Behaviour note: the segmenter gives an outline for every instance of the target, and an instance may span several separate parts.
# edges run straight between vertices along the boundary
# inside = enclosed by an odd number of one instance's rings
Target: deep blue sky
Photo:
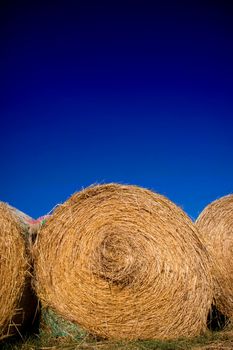
[[[223,195],[233,192],[233,6],[231,1],[126,1],[6,1],[0,4],[0,47],[1,51],[0,78],[1,97],[0,110],[0,148],[1,152],[0,191],[0,200],[6,201],[34,217],[45,214],[56,204],[64,201],[75,191],[96,182],[117,182],[135,184],[153,189],[165,195],[182,207],[191,217],[196,218],[206,204]]]

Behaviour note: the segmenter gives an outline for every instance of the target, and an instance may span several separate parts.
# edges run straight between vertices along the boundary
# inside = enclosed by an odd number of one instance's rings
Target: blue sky
[[[152,189],[165,195],[179,205],[194,219],[210,201],[233,191],[233,6],[229,2],[205,1],[87,1],[29,2],[4,1],[1,6],[1,48],[0,82],[1,96],[0,113],[1,149],[0,198],[35,217],[45,214],[55,205],[64,201],[74,192],[93,183],[114,182],[134,184]]]

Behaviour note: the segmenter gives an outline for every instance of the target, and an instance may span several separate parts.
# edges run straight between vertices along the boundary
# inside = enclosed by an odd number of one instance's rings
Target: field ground
[[[228,326],[226,329],[218,332],[208,332],[206,335],[187,340],[188,339],[183,339],[172,341],[157,341],[153,340],[147,341],[133,341],[129,342],[121,341],[99,341],[91,337],[87,337],[78,341],[71,340],[67,338],[54,339],[45,334],[41,337],[35,335],[23,340],[9,340],[1,344],[0,345],[0,350],[63,350],[106,350],[180,350],[233,350],[233,326]]]

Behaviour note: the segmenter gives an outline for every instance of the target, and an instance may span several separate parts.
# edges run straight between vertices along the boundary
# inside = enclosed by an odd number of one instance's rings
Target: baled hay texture
[[[75,195],[58,207],[39,232],[35,248],[35,272],[36,276],[35,287],[44,307],[49,307],[65,319],[78,324],[91,333],[102,337],[120,339],[176,338],[182,336],[194,336],[206,329],[206,321],[212,298],[212,284],[207,253],[197,235],[196,229],[189,218],[174,204],[164,197],[142,188],[115,184],[92,186]]]
[[[30,235],[30,243],[32,250],[33,248],[33,244],[36,238],[37,234],[40,229],[45,223],[49,216],[50,215],[45,215],[38,218],[39,219],[32,220],[29,231]]]
[[[30,297],[29,286],[29,266],[25,242],[26,238],[24,236],[28,233],[30,218],[26,215],[4,203],[0,202],[0,340],[17,332],[20,332],[22,324],[27,321],[27,317],[32,313]]]
[[[216,306],[223,314],[231,318],[233,317],[233,195],[228,195],[211,203],[205,208],[196,221],[196,225],[205,242],[207,248],[212,258],[212,272],[214,279],[215,290],[214,295]]]

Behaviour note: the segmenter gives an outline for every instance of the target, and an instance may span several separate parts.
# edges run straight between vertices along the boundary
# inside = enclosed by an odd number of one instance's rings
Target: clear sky
[[[34,217],[41,216],[66,199],[74,192],[93,183],[114,182],[134,184],[152,189],[167,196],[185,210],[194,219],[209,202],[233,191],[233,3],[229,1],[149,1],[145,0],[119,1],[4,1],[0,4],[0,90],[0,152],[1,156],[0,187],[0,200],[5,201]]]

